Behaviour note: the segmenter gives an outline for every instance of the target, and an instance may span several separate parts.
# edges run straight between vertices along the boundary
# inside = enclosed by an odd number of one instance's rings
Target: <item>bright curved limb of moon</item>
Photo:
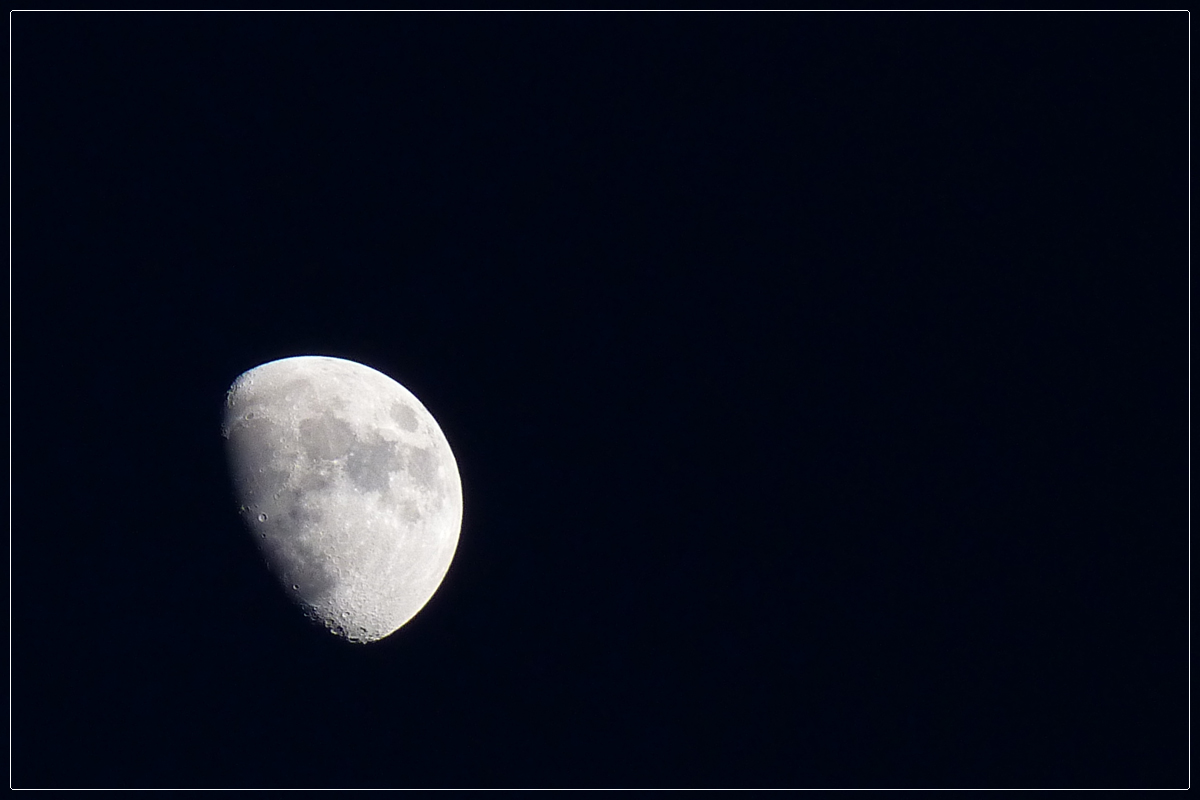
[[[307,615],[341,638],[365,643],[386,637],[414,617],[438,589],[454,557],[462,520],[462,491],[457,465],[446,438],[431,414],[408,390],[382,373],[355,362],[324,356],[300,356],[266,363],[239,376],[228,393],[222,429],[234,488],[245,520],[274,575]]]

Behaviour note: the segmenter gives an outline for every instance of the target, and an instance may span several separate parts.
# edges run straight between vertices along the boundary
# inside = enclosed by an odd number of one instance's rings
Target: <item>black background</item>
[[[15,14],[12,18],[12,785],[20,787],[1180,787],[1187,784],[1188,550],[1188,24],[1186,14]],[[415,620],[375,646],[349,646],[306,624],[262,568],[227,488],[218,425],[225,390],[240,372],[298,353],[349,357],[396,377],[434,412],[454,448],[464,482],[465,518],[457,556],[441,589]]]

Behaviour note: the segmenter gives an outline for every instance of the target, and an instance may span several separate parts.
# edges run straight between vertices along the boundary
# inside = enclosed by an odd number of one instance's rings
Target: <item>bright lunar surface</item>
[[[416,615],[440,586],[455,553],[462,520],[462,491],[457,465],[444,433],[426,408],[403,386],[376,370],[354,362],[330,357],[304,356],[272,361],[241,374],[228,392],[223,426],[233,483],[242,514],[274,575],[306,614],[337,635],[356,642],[371,642],[389,635]]]

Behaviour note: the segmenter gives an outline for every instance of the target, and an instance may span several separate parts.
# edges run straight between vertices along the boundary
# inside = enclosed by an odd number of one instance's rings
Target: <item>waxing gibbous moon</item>
[[[438,589],[454,557],[462,520],[462,493],[458,468],[447,439],[431,414],[412,393],[384,374],[359,363],[325,356],[300,356],[265,363],[239,376],[228,391],[222,429],[234,488],[244,520],[270,568],[287,593],[307,615],[338,636],[356,642],[372,642],[388,636],[415,616]]]

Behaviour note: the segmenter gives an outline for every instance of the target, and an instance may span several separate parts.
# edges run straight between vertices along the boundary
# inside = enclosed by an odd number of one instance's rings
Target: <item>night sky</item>
[[[1181,788],[1188,785],[1189,366],[1188,17],[1184,12],[1132,14],[535,14],[18,13],[11,23],[11,780],[13,787],[424,788]],[[442,587],[416,618],[381,643],[351,646],[308,624],[275,585],[240,522],[225,472],[219,426],[225,390],[242,371],[302,353],[350,358],[389,374],[417,395],[442,425],[460,466],[466,509],[457,555]]]

